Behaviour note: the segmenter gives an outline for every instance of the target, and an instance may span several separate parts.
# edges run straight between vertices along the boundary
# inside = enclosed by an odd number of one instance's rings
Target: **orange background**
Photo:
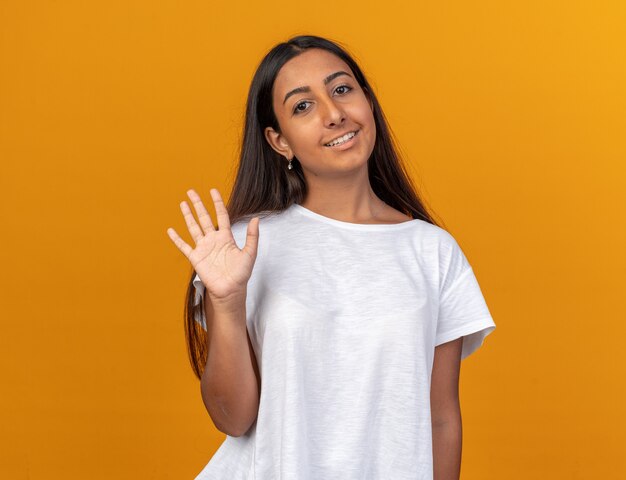
[[[15,479],[191,479],[203,468],[223,439],[206,412],[185,351],[182,311],[190,265],[165,234],[170,225],[191,241],[178,206],[188,188],[196,188],[212,210],[208,188],[216,187],[228,198],[248,86],[258,62],[271,46],[296,34],[313,33],[343,42],[360,62],[377,93],[424,196],[468,254],[498,328],[462,366],[461,395],[464,429],[462,479],[626,479],[625,312],[626,234],[626,8],[624,2],[464,2],[297,3],[282,0],[266,3],[171,1],[44,2],[5,0],[0,5],[0,122],[1,314],[0,477]]]

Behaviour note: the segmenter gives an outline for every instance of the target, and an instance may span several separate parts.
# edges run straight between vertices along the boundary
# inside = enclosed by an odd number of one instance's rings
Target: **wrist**
[[[238,291],[223,297],[217,297],[209,293],[208,296],[211,302],[213,311],[217,313],[224,313],[229,314],[238,313],[245,310],[247,293],[245,289],[242,291]]]

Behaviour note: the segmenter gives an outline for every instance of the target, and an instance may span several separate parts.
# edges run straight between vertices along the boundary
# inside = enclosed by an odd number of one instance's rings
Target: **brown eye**
[[[294,113],[298,114],[297,113],[303,112],[307,109],[299,109],[298,107],[302,106],[300,105],[304,105],[311,102],[304,101],[302,102],[297,103],[294,109]]]

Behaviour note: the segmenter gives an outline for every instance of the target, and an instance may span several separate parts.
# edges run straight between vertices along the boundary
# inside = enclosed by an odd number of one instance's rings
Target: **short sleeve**
[[[194,317],[195,321],[199,323],[206,332],[207,328],[206,321],[204,315],[203,303],[203,299],[205,291],[205,287],[197,273],[192,281],[194,289]]]
[[[440,294],[439,311],[436,331],[435,346],[463,337],[461,361],[475,351],[483,344],[484,340],[496,327],[489,310],[473,270],[466,257],[457,242],[450,235],[448,245],[444,250],[444,256],[447,266],[443,268]]]

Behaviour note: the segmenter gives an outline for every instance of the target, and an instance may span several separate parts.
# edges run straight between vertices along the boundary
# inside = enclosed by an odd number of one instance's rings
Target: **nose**
[[[346,117],[345,113],[341,107],[341,105],[338,105],[332,98],[328,98],[323,101],[323,115],[325,126],[332,128],[343,123]]]

